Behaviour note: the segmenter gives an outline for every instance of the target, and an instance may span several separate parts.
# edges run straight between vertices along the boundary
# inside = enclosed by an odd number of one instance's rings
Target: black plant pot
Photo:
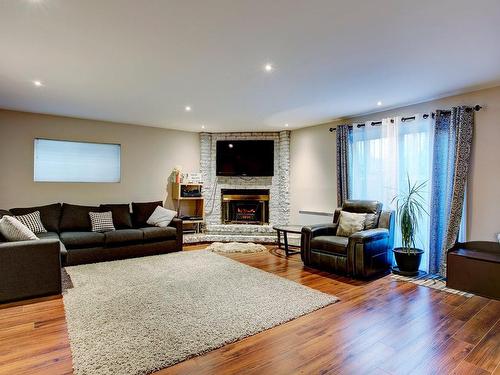
[[[407,252],[406,249],[400,248],[396,248],[393,250],[398,268],[398,273],[408,276],[414,276],[419,274],[419,268],[422,256],[424,251],[420,249],[412,249],[411,252]]]

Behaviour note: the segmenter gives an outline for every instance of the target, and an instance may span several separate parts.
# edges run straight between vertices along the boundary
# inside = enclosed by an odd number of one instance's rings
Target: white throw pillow
[[[153,225],[159,227],[167,227],[175,216],[177,215],[177,211],[170,210],[160,206],[157,206],[154,211],[148,219],[146,224]]]
[[[40,211],[35,211],[24,215],[14,216],[14,217],[31,230],[34,234],[41,233],[46,233],[47,231],[44,226],[41,220],[41,218]]]
[[[3,216],[0,220],[0,232],[7,241],[16,241],[37,240],[39,239],[30,229],[15,218],[11,216]]]
[[[349,237],[354,233],[364,230],[365,222],[366,218],[366,214],[353,213],[349,212],[341,211],[340,213],[339,224],[337,230],[337,236]]]

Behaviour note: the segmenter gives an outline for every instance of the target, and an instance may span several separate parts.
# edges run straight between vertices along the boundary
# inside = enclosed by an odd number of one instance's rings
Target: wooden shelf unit
[[[174,202],[177,212],[178,217],[185,215],[194,216],[198,216],[202,218],[201,220],[183,220],[183,224],[194,225],[196,232],[200,232],[200,226],[205,222],[204,198],[203,196],[197,197],[183,197],[182,194],[183,187],[198,187],[201,192],[204,185],[196,183],[173,183],[172,190],[172,198]]]

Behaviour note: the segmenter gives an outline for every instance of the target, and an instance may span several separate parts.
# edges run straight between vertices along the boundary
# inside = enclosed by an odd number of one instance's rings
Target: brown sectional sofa
[[[149,226],[146,221],[157,206],[163,203],[162,202],[132,203],[132,214],[128,204],[118,204],[94,206],[82,206],[63,203],[62,205],[58,203],[45,206],[0,210],[0,217],[4,215],[21,215],[40,210],[42,223],[48,232],[36,234],[41,240],[16,242],[6,242],[0,237],[0,302],[4,302],[53,294],[61,293],[60,267],[82,264],[167,253],[182,250],[182,220],[174,218],[167,228]],[[88,212],[112,211],[116,230],[102,233],[92,232]]]

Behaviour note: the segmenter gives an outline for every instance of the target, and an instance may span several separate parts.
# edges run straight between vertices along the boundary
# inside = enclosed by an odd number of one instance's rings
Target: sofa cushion
[[[311,249],[313,250],[317,250],[328,253],[332,253],[346,256],[347,254],[348,238],[339,236],[319,236],[313,238],[310,243]]]
[[[62,207],[62,211],[60,225],[60,232],[66,232],[73,231],[71,232],[87,231],[91,231],[91,223],[89,215],[89,212],[100,212],[101,210],[99,207],[75,205],[63,203]]]
[[[105,234],[105,246],[117,246],[125,244],[142,243],[144,237],[142,231],[138,229],[118,229],[118,230],[107,232]]]
[[[111,260],[106,258],[106,249],[103,247],[90,247],[86,248],[82,248],[74,249],[68,251],[65,260],[65,266],[72,266],[82,264],[94,263],[109,260]]]
[[[134,201],[132,204],[132,218],[134,227],[139,228],[146,227],[148,226],[147,221],[156,208],[156,207],[164,205],[160,200],[155,202],[135,203]]]
[[[60,239],[59,235],[55,232],[46,232],[44,233],[40,233],[37,235],[39,239],[53,239],[60,240]]]
[[[62,232],[59,237],[67,249],[78,249],[83,248],[102,247],[105,242],[105,236],[103,233],[91,232],[80,232],[76,231],[72,232]]]
[[[146,227],[139,229],[144,233],[144,242],[162,241],[172,239],[176,239],[177,233],[175,227],[162,227],[164,228],[156,227]]]
[[[125,229],[132,228],[132,220],[130,212],[130,208],[129,204],[104,204],[99,207],[104,211],[112,211],[113,222],[116,229]]]
[[[48,232],[59,232],[59,226],[61,214],[61,208],[62,208],[60,203],[56,203],[48,205],[32,207],[20,208],[13,208],[9,210],[13,215],[25,215],[36,211],[40,211],[41,222],[42,220],[43,225]]]

